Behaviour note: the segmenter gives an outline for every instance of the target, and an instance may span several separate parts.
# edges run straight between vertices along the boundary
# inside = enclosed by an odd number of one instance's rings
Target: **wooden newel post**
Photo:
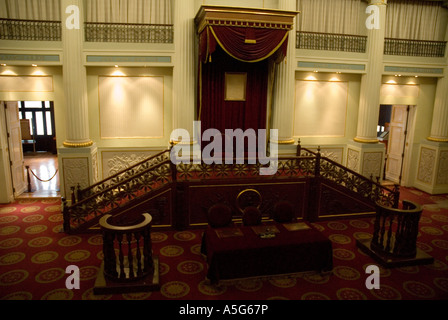
[[[321,152],[320,154],[321,149],[319,145],[318,150],[318,151],[316,155],[315,172],[315,176],[318,177],[320,176],[320,170],[321,156]]]
[[[30,174],[30,166],[26,166],[27,172],[27,181],[28,193],[31,193],[32,191],[31,181]]]
[[[64,198],[62,198],[63,210],[63,229],[66,234],[70,233],[70,216],[69,209],[67,204],[67,200]]]
[[[94,295],[136,292],[160,290],[158,266],[158,257],[152,254],[151,230],[152,221],[152,217],[149,213],[144,213],[136,224],[131,226],[125,226],[113,225],[111,221],[112,215],[106,215],[101,218],[100,223],[103,236],[103,249],[104,259],[94,287]]]

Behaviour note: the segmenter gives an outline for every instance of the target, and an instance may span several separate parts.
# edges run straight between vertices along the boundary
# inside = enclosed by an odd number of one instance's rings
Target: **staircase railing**
[[[400,194],[398,185],[395,185],[392,189],[385,186],[381,185],[379,181],[380,177],[376,177],[377,181],[374,181],[372,176],[368,178],[326,157],[321,157],[320,150],[319,147],[318,152],[314,152],[308,149],[299,147],[298,154],[313,155],[316,157],[316,170],[315,175],[322,177],[346,188],[370,200],[374,203],[378,203],[382,205],[394,208],[398,208]]]
[[[110,177],[105,180],[83,190],[77,190],[78,199],[73,195],[72,205],[68,206],[64,198],[64,231],[68,233],[73,230],[82,229],[85,224],[107,214],[119,213],[121,209],[133,201],[137,201],[164,188],[170,188],[176,191],[180,182],[220,179],[260,178],[260,169],[268,165],[261,165],[260,161],[253,163],[246,158],[244,163],[220,164],[193,163],[195,162],[174,164],[170,156],[170,150],[166,150],[154,156]],[[326,179],[344,187],[368,200],[373,204],[377,203],[397,209],[400,195],[398,185],[391,189],[379,184],[379,177],[375,181],[351,170],[332,160],[321,156],[320,147],[316,153],[298,145],[296,156],[274,158],[270,159],[276,170],[275,174],[268,176],[263,176],[267,179],[281,179],[295,177],[310,177]]]
[[[132,201],[136,200],[152,191],[160,190],[168,185],[173,181],[172,168],[172,162],[164,155],[169,151],[166,151],[148,159],[97,184],[84,190],[79,190],[78,194],[85,196],[79,201],[73,201],[70,207],[67,205],[67,201],[63,198],[64,231],[69,233],[73,230],[80,229],[85,224],[107,213],[113,213]]]

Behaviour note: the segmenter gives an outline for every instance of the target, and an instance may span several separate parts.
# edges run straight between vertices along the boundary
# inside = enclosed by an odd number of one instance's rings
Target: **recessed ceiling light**
[[[32,67],[37,67],[37,65],[36,64],[32,64]]]
[[[5,64],[4,63],[0,64],[0,65],[4,67],[8,65]]]
[[[118,68],[120,66],[116,65],[115,64],[115,68]]]

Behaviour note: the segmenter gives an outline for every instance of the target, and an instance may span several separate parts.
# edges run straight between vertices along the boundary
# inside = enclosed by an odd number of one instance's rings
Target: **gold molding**
[[[428,137],[427,140],[435,142],[448,142],[448,138],[442,138],[444,139],[438,138]]]
[[[353,140],[356,142],[362,143],[373,144],[379,143],[379,140],[377,139],[364,139],[355,137]]]
[[[284,145],[295,144],[295,139],[291,139],[287,140],[282,140],[272,141],[272,142],[280,145]]]
[[[65,141],[63,144],[64,147],[71,148],[84,148],[89,147],[93,145],[93,141],[90,140],[90,141],[83,143],[73,143]]]

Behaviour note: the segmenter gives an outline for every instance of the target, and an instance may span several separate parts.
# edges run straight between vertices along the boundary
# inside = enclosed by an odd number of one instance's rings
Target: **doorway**
[[[6,126],[9,148],[9,156],[11,160],[11,171],[14,194],[14,198],[59,197],[59,180],[56,139],[54,113],[54,103],[51,101],[17,101],[15,102],[5,102],[6,122]]]
[[[385,144],[386,150],[386,155],[384,173],[383,179],[387,182],[400,185],[406,185],[409,178],[409,164],[411,153],[413,134],[413,130],[410,130],[413,126],[415,111],[415,106],[405,105],[380,105],[380,115],[378,125],[378,139]]]

